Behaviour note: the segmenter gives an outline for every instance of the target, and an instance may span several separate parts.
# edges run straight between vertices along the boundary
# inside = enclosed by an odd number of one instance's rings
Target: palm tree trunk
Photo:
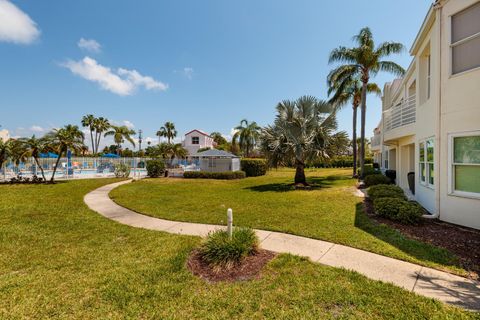
[[[50,182],[54,182],[54,177],[56,172],[63,153],[64,152],[60,151],[54,168],[53,171],[52,176],[50,180]]]
[[[34,159],[36,163],[37,167],[39,167],[40,168],[43,180],[45,183],[46,179],[44,174],[44,170],[41,165],[40,165],[37,157],[34,157]]]
[[[92,150],[93,154],[95,154],[95,142],[93,138],[93,131],[91,127],[90,129],[90,134],[91,138]]]
[[[352,136],[353,142],[352,140],[353,156],[353,177],[357,177],[357,127],[357,112],[358,106],[354,105],[353,106],[353,121],[352,132]]]
[[[305,166],[303,162],[297,160],[296,162],[296,166],[295,181],[294,179],[295,185],[300,184],[304,185],[304,186],[308,185],[306,181],[306,177],[305,175],[304,168]]]
[[[363,84],[362,88],[361,109],[361,119],[360,148],[360,177],[362,178],[364,177],[365,161],[365,136],[366,114],[366,102],[367,94],[368,76],[364,76],[362,80]]]

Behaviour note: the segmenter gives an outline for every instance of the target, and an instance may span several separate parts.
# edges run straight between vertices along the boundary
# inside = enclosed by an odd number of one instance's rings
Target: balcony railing
[[[381,135],[379,134],[375,134],[371,139],[371,147],[376,147],[380,145],[381,143]]]
[[[385,111],[384,112],[385,130],[387,131],[413,123],[416,121],[416,99],[415,95],[411,96],[400,104],[393,107]]]

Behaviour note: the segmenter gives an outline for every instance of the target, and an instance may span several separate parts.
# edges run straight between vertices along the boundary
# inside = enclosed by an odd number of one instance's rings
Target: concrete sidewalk
[[[255,230],[260,239],[262,248],[281,253],[289,253],[307,257],[314,261],[325,265],[344,268],[358,272],[372,279],[391,283],[421,295],[437,299],[441,301],[472,310],[480,310],[480,283],[444,272],[365,251],[324,241],[282,233],[260,230]],[[113,202],[109,197],[109,192],[115,188],[131,181],[129,180],[104,186],[89,193],[84,197],[84,202],[93,210],[108,218],[130,226],[184,235],[205,236],[212,231],[224,228],[225,226],[171,221],[142,215],[120,206]]]

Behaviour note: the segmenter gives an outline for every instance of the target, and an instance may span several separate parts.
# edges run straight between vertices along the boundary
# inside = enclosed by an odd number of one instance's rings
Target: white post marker
[[[232,238],[232,234],[233,218],[233,213],[231,208],[230,207],[227,211],[227,231],[229,238]]]

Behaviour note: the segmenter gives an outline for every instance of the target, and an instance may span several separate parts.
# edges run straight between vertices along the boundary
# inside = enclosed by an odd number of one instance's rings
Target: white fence
[[[400,104],[389,109],[384,112],[385,129],[388,131],[403,126],[416,122],[416,99],[415,95],[414,95],[405,100]]]

